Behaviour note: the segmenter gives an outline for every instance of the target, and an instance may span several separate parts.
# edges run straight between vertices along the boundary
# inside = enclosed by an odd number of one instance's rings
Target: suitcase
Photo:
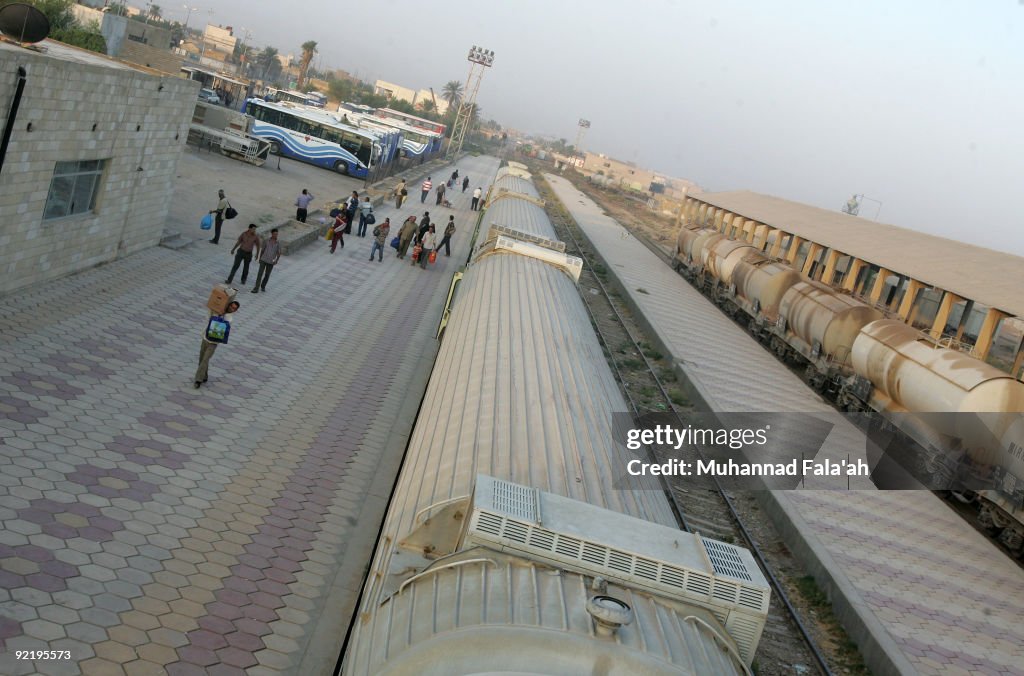
[[[237,293],[237,289],[232,288],[225,284],[217,284],[212,290],[206,306],[215,313],[220,314],[224,313],[229,305],[236,297]]]

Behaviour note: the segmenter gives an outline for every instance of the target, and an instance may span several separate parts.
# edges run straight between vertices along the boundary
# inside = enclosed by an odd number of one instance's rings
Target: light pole
[[[874,218],[877,222],[880,211],[883,202],[869,197],[863,194],[854,194],[851,198],[842,208],[843,213],[856,216],[859,215],[860,205],[861,201],[866,200],[873,202],[877,205],[876,213]]]
[[[188,27],[191,13],[199,9],[196,7],[190,7],[186,4],[183,4],[183,9],[187,10],[186,19],[184,26],[184,32],[187,37]]]
[[[472,119],[476,98],[485,69],[492,66],[494,58],[494,52],[474,45],[466,58],[471,64],[468,76],[466,81],[465,94],[460,104],[453,127],[452,134],[448,147],[446,158],[456,157],[461,150],[467,132],[472,123]]]
[[[574,148],[574,154],[579,155],[581,163],[585,162],[585,155],[582,150],[582,142],[587,129],[589,129],[591,125],[590,121],[582,118],[580,118],[578,122],[578,131]]]

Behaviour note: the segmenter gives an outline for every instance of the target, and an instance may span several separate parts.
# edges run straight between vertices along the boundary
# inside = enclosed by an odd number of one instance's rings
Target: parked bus
[[[388,108],[381,108],[374,111],[377,117],[399,121],[416,128],[424,129],[444,137],[447,128],[444,124],[399,111]]]
[[[281,90],[274,88],[268,88],[266,91],[266,99],[272,101],[280,103],[284,102],[318,108],[323,108],[326,103],[326,97],[318,92],[313,91],[305,93],[294,90]]]
[[[393,155],[401,135],[370,129],[362,129],[343,124],[329,114],[292,104],[271,102],[260,99],[247,99],[244,112],[253,117],[252,136],[270,141],[272,152],[363,179],[388,156]]]
[[[420,158],[428,157],[440,151],[443,144],[443,135],[439,133],[413,126],[394,119],[348,112],[345,118],[363,128],[369,128],[384,131],[399,131],[402,136],[402,154],[407,157]]]

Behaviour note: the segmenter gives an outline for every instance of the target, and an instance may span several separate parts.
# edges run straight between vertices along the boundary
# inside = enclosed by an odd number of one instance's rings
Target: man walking
[[[296,220],[305,224],[307,217],[307,213],[308,205],[316,198],[304,188],[300,195],[296,198],[295,205],[297,207],[296,212]]]
[[[219,343],[209,341],[206,329],[203,332],[199,362],[194,379],[194,387],[197,389],[208,380],[208,371],[209,363]],[[241,304],[236,301],[231,301],[228,305],[222,317],[230,327]],[[209,313],[209,318],[217,315],[212,309]],[[209,321],[206,326],[209,328]]]
[[[437,188],[437,192],[436,203],[439,207],[443,203],[446,186],[444,183],[440,183]]]
[[[208,241],[218,245],[225,212],[228,206],[228,204],[224,190],[220,189],[218,192],[219,200],[216,209],[209,212],[211,214],[215,214],[215,233],[213,238]]]
[[[426,180],[422,183],[421,188],[421,203],[425,203],[425,201],[432,188],[431,176],[428,176]]]
[[[468,176],[467,176],[463,178],[462,187],[462,191],[464,194],[467,189],[470,182]]]
[[[364,237],[367,231],[368,219],[373,214],[373,207],[368,194],[364,196],[363,201],[360,206],[360,212],[357,236]]]
[[[423,216],[420,221],[419,228],[415,241],[417,243],[421,243],[423,235],[429,230],[430,226],[430,221],[429,212],[425,212]]]
[[[369,260],[373,260],[374,253],[378,253],[378,262],[382,262],[383,254],[384,250],[390,230],[390,221],[388,217],[382,224],[374,228],[372,232],[374,239]]]
[[[261,290],[265,292],[267,283],[274,267],[277,263],[280,257],[280,244],[278,240],[278,228],[272,229],[270,238],[263,243],[262,250],[258,260],[259,264],[259,268],[255,284],[251,292],[258,294]]]
[[[450,241],[453,234],[455,233],[456,229],[454,221],[454,216],[451,215],[443,233],[443,238],[437,246],[437,250],[440,251],[441,247],[443,246],[445,250],[445,256],[450,257]]]
[[[247,230],[240,235],[231,251],[235,256],[234,263],[229,275],[224,284],[231,284],[235,273],[238,269],[242,264],[241,284],[245,285],[248,274],[249,268],[254,252],[258,254],[261,242],[259,237],[256,232],[257,224],[250,224]]]
[[[481,195],[482,197],[482,189],[479,187],[474,190],[472,195],[471,210],[475,211],[479,210]]]
[[[410,215],[403,224],[399,232],[399,245],[397,257],[403,260],[417,231],[417,221],[415,216]]]
[[[398,184],[394,190],[394,193],[396,209],[400,209],[405,200],[408,193],[405,179],[401,178]]]
[[[350,234],[351,232],[352,224],[355,219],[356,212],[359,208],[359,199],[357,191],[353,191],[351,195],[347,198],[346,205],[347,222],[345,228],[345,234]]]

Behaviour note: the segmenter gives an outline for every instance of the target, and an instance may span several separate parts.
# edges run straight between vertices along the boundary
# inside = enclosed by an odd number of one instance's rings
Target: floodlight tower
[[[589,129],[591,125],[590,121],[582,118],[580,118],[578,122],[578,131],[574,147],[574,154],[580,156],[581,164],[585,159],[585,155],[583,152],[581,145],[587,129]]]
[[[842,212],[851,215],[857,216],[859,213],[861,205],[864,200],[871,201],[877,205],[876,212],[874,218],[877,221],[882,204],[882,202],[869,197],[863,194],[855,194],[846,203],[842,208]]]
[[[446,158],[455,157],[461,150],[464,139],[471,125],[476,98],[485,69],[492,66],[495,52],[474,45],[469,52],[467,59],[471,64],[465,87],[463,96],[458,109],[447,151]]]

